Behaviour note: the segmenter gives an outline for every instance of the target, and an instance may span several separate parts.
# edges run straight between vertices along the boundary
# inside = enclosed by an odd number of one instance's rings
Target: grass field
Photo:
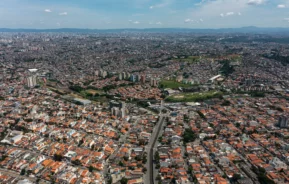
[[[190,87],[194,85],[189,84],[185,84],[177,82],[178,81],[166,80],[162,80],[160,83],[161,88],[170,88],[174,89],[180,87]]]
[[[168,96],[170,97],[166,98],[166,101],[171,102],[193,102],[202,101],[213,98],[217,98],[222,96],[222,93],[217,91],[208,91],[210,92],[198,93],[184,93],[172,96]]]

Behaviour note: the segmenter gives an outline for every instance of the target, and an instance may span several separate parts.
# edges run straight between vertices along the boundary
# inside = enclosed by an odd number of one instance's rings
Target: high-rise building
[[[141,76],[140,75],[136,75],[136,82],[139,82],[141,78]]]
[[[147,76],[143,75],[141,77],[141,83],[145,83],[146,79],[146,77]]]
[[[101,69],[100,68],[98,75],[98,76],[102,76],[104,71]]]
[[[123,80],[127,79],[127,77],[126,72],[122,72],[121,76],[122,74],[122,78]]]
[[[280,116],[278,121],[277,126],[281,128],[287,128],[288,126],[288,122],[289,122],[288,118],[284,116]]]
[[[37,84],[37,78],[34,74],[33,76],[29,76],[27,79],[27,86],[30,88],[32,88],[36,86]]]
[[[132,74],[130,77],[130,79],[132,82],[136,82],[136,76]]]
[[[125,108],[121,108],[120,113],[119,117],[120,116],[122,118],[124,118],[126,115],[126,109]]]
[[[29,73],[27,79],[27,86],[30,88],[32,88],[36,86],[37,84],[37,78],[36,71],[37,73],[38,69],[28,69]]]
[[[103,71],[102,75],[102,79],[103,78],[107,77],[108,74],[107,71]]]
[[[123,102],[110,101],[110,104],[111,114],[118,117],[124,118],[126,115],[126,104],[127,103]]]
[[[118,77],[119,80],[123,80],[124,79],[122,73],[120,73]]]
[[[150,84],[152,87],[156,87],[158,84],[156,79],[155,78],[151,78],[150,80]]]

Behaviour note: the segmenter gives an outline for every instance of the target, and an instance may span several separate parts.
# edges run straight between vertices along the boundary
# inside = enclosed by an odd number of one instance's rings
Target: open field
[[[97,94],[101,95],[106,93],[102,90],[97,90],[89,89],[84,91],[88,94],[94,95],[93,96]]]
[[[217,98],[222,96],[222,93],[217,91],[208,91],[210,92],[196,93],[184,93],[176,95],[170,96],[167,99],[166,97],[166,101],[171,102],[191,102],[202,101],[213,98]]]
[[[175,89],[173,88],[184,87],[190,87],[194,85],[189,84],[185,84],[177,82],[178,81],[168,80],[162,80],[160,83],[161,88],[171,88]]]

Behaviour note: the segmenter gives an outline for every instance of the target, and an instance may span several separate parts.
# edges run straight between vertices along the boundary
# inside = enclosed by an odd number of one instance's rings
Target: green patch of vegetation
[[[230,61],[228,60],[223,60],[225,61],[221,61],[221,62],[223,65],[220,70],[220,71],[223,75],[227,77],[235,71],[233,66],[230,65]]]
[[[186,62],[190,63],[199,62],[201,58],[201,56],[182,56],[184,57],[175,58],[171,59],[174,60],[182,62]]]
[[[170,88],[174,89],[177,88],[182,87],[184,88],[194,86],[190,84],[188,84],[180,83],[176,81],[168,80],[162,80],[160,83],[160,88]]]
[[[221,98],[223,93],[222,92],[212,91],[208,91],[210,92],[198,93],[185,93],[172,96],[169,96],[168,98],[164,99],[169,102],[199,102],[213,98]]]
[[[226,57],[230,59],[228,60],[237,61],[242,61],[242,56],[241,55],[231,54],[233,55],[229,55]]]
[[[5,98],[1,96],[0,97],[0,101],[6,100],[5,99]]]
[[[183,140],[185,144],[191,142],[193,142],[196,138],[196,136],[194,132],[190,129],[185,129],[185,131],[183,135]]]
[[[263,92],[252,92],[250,93],[252,97],[265,97],[265,93]]]
[[[80,86],[76,85],[73,86],[71,86],[68,88],[74,91],[79,93],[85,89]]]
[[[271,179],[266,176],[266,170],[264,168],[252,166],[252,170],[257,174],[259,182],[262,184],[274,184],[275,182],[271,180]]]
[[[197,112],[202,119],[206,119],[205,115],[200,111],[197,111]]]

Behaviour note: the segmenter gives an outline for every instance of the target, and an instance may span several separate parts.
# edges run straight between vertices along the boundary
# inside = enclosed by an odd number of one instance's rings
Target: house
[[[287,165],[278,158],[276,157],[275,157],[268,163],[271,165],[276,169],[278,169],[276,170],[282,169],[286,170],[287,169]]]

